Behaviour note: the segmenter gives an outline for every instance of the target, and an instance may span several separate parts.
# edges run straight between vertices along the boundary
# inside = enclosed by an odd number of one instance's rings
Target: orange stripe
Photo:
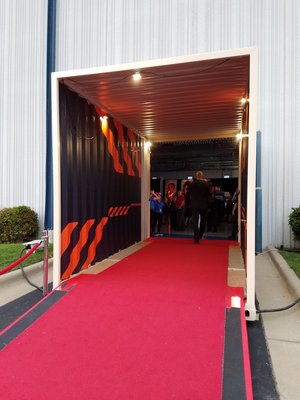
[[[126,207],[131,207],[129,206],[119,206],[115,207],[111,207],[109,210],[108,217],[114,217],[118,216],[123,215],[124,211],[125,211]]]
[[[114,217],[126,215],[131,207],[137,207],[141,206],[141,203],[131,203],[133,204],[122,206],[110,207],[109,209],[108,216],[109,218]]]
[[[95,258],[97,245],[99,244],[102,239],[103,235],[103,230],[109,218],[107,217],[103,217],[100,222],[97,226],[95,232],[95,238],[89,247],[88,252],[87,258],[84,263],[81,269],[86,269],[93,262],[94,258]]]
[[[115,217],[116,216],[119,209],[119,207],[115,207],[115,211],[113,215]]]
[[[129,128],[127,132],[131,143],[132,149],[133,147],[134,153],[135,165],[138,171],[139,177],[141,177],[141,165],[139,159],[139,153],[136,142],[136,138],[132,131]]]
[[[108,146],[108,150],[113,159],[114,167],[115,171],[119,173],[124,173],[124,171],[122,165],[120,164],[118,151],[114,143],[114,137],[112,132],[109,128],[107,119],[106,121],[101,121],[101,129],[103,133],[107,140]]]
[[[127,206],[123,206],[121,211],[119,215],[124,215],[125,209],[126,211]]]
[[[85,223],[80,232],[79,240],[78,241],[76,245],[71,252],[69,264],[67,268],[62,277],[62,279],[67,279],[72,273],[76,268],[80,259],[80,254],[82,249],[86,243],[88,239],[89,232],[91,227],[94,223],[96,219],[90,219]]]
[[[78,222],[71,222],[67,224],[61,233],[61,255],[63,254],[68,247],[71,241],[71,234],[78,224]]]
[[[135,176],[135,172],[133,171],[131,159],[128,153],[128,148],[127,143],[124,138],[123,127],[119,121],[115,120],[114,119],[114,123],[117,129],[119,136],[119,141],[123,151],[123,157],[125,162],[127,166],[128,175],[133,176]]]
[[[114,207],[114,208],[111,214],[110,213],[110,217],[116,216],[115,215],[115,214],[118,209],[118,207]]]
[[[124,211],[124,215],[127,215],[129,211],[130,208],[132,207],[136,207],[141,206],[141,203],[133,203],[129,205],[129,207],[128,205]]]
[[[121,211],[122,211],[122,208],[124,207],[118,207],[118,210],[116,214],[115,215],[115,216],[119,216]]]
[[[125,207],[121,206],[120,205],[119,210],[117,214],[117,216],[121,216],[122,214],[123,208]]]
[[[115,207],[115,209],[112,215],[114,218],[116,216],[119,209],[119,207]]]
[[[124,212],[124,215],[128,214],[128,212],[131,206],[129,206],[131,205],[127,206]]]
[[[121,209],[121,211],[119,215],[124,215],[124,212],[127,206],[123,206]]]
[[[131,203],[131,205],[129,206],[134,207],[141,206],[141,203]]]

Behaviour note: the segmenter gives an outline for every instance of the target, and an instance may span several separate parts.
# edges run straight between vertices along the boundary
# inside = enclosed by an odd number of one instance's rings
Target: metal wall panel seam
[[[275,111],[278,103],[275,83],[279,80],[281,64],[275,67],[272,61],[278,52],[277,41],[282,46],[282,36],[284,31],[281,24],[283,2],[270,0],[262,3],[258,1],[249,2],[227,1],[201,2],[206,8],[206,45],[201,37],[196,53],[202,44],[201,51],[227,48],[239,46],[260,45],[260,84],[265,86],[265,94],[260,87],[260,93],[267,96],[260,98],[262,107],[269,99],[274,107],[267,113],[260,112],[259,117],[263,135],[263,145],[271,146],[271,153],[278,151],[278,162],[274,164],[272,159],[264,161],[266,168],[262,169],[269,172],[263,174],[263,184],[269,186],[270,196],[267,197],[273,206],[265,203],[264,212],[265,227],[269,228],[264,235],[265,241],[274,240],[278,243],[279,238],[273,236],[283,222],[283,210],[285,202],[281,200],[279,205],[277,200],[278,192],[277,178],[283,165],[283,152],[277,148],[273,138],[280,138],[280,134],[277,130],[278,124],[278,111]],[[189,39],[186,35],[185,29],[189,24],[188,10],[191,6],[195,11],[195,4],[199,6],[199,2],[186,2],[182,9],[182,2],[176,1],[159,3],[154,1],[150,2],[137,2],[128,0],[124,2],[109,2],[109,9],[107,15],[109,19],[106,29],[106,40],[102,37],[108,51],[106,56],[109,63],[120,62],[113,50],[116,39],[115,30],[116,21],[122,25],[118,27],[118,35],[122,32],[122,42],[121,46],[122,56],[121,62],[134,61],[137,57],[152,58],[156,56],[168,57],[171,53],[184,54],[189,52]],[[149,3],[152,11],[152,25],[149,24]],[[292,9],[294,2],[286,1],[284,6]],[[139,23],[136,29],[130,24],[137,21]],[[284,118],[284,113],[279,118],[282,126]],[[115,5],[125,5],[126,9],[119,8]],[[288,101],[284,92],[282,97],[284,101]],[[199,31],[199,26],[196,27],[195,37]],[[176,27],[181,23],[183,31]],[[141,20],[144,27],[141,31],[140,26]],[[283,174],[280,179],[284,179]],[[265,85],[266,80],[269,84]],[[240,36],[236,32],[240,32]]]
[[[82,0],[58,0],[58,25],[57,70],[96,66],[194,53],[255,45],[259,48],[259,104],[258,127],[262,132],[262,185],[264,189],[263,204],[263,243],[276,245],[293,243],[286,219],[291,208],[300,204],[300,187],[296,184],[300,163],[300,139],[297,133],[300,122],[296,106],[299,102],[299,79],[298,66],[300,62],[299,40],[299,5],[297,0],[254,0],[250,2],[233,0],[223,1],[139,0],[91,0],[87,3]],[[34,148],[45,149],[43,137],[45,120],[43,95],[44,91],[44,82],[45,1],[31,0],[21,3],[16,0],[3,0],[0,5],[2,25],[0,29],[5,38],[1,45],[3,57],[0,61],[1,74],[0,79],[1,95],[0,106],[1,114],[7,117],[0,120],[0,165],[9,171],[9,177],[1,177],[0,207],[15,204],[22,200],[29,202],[43,214],[43,170],[44,154],[36,149],[32,158],[24,161],[22,170],[18,177],[19,166],[12,163],[8,156],[13,152],[20,159],[21,153],[16,143],[20,138],[20,131],[25,138],[23,151],[28,153]],[[32,41],[20,49],[18,40],[21,36]],[[17,6],[23,17],[16,25],[16,17],[20,17]],[[12,109],[12,105],[17,106],[18,114]],[[32,184],[37,174],[39,180]],[[286,183],[284,194],[281,188]],[[281,134],[285,132],[283,144]],[[277,161],[273,158],[277,153]],[[22,188],[23,184],[29,189]]]

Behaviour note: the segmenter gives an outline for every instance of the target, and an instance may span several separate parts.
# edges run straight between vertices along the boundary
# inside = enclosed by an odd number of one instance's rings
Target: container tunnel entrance
[[[247,304],[248,314],[252,319],[255,313],[254,290],[255,172],[256,100],[256,49],[242,49],[229,51],[84,70],[52,73],[52,94],[54,177],[54,285],[117,251],[149,236],[150,153],[146,143],[187,142],[234,138],[238,133],[243,137],[239,149],[239,184],[242,189],[240,215],[242,236],[240,241],[247,269]]]
[[[195,141],[163,143],[157,143],[151,146],[151,172],[150,189],[161,194],[164,200],[168,183],[175,183],[176,193],[181,192],[177,200],[177,209],[173,210],[172,219],[173,236],[191,236],[192,229],[190,212],[185,203],[185,188],[193,179],[196,171],[201,170],[209,181],[211,190],[211,198],[207,221],[206,238],[227,239],[236,240],[235,227],[233,213],[238,216],[233,210],[235,199],[235,195],[239,185],[239,142],[237,138],[225,138],[221,139],[207,139]],[[161,229],[163,233],[168,231],[166,224],[166,211],[163,215]],[[155,226],[155,233],[159,227]]]

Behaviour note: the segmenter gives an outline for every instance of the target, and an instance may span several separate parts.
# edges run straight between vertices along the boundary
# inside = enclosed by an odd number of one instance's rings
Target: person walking
[[[209,183],[204,177],[203,171],[196,172],[195,180],[188,186],[187,193],[189,200],[190,207],[192,216],[192,221],[194,237],[194,242],[198,244],[203,235],[205,231],[207,214],[209,202],[210,190]],[[199,215],[200,217],[200,226],[199,223]]]
[[[238,239],[238,198],[241,190],[237,189],[234,194],[233,198],[232,199],[233,206],[232,213],[233,218],[232,229],[231,240],[237,241]]]
[[[163,203],[161,196],[161,193],[156,193],[156,196],[154,210],[154,218],[152,228],[153,236],[162,236],[162,234],[160,230],[161,229],[163,214],[164,201]],[[155,230],[157,224],[157,233],[155,233]]]
[[[165,197],[166,208],[168,221],[168,225],[169,235],[171,230],[175,230],[176,226],[176,208],[177,194],[176,190],[175,185],[172,181],[167,185],[167,189]]]
[[[154,191],[155,190],[151,190],[150,195],[149,202],[150,200],[150,220],[151,236],[153,236],[154,232],[153,228],[155,227],[156,221],[155,209],[156,205],[156,201],[158,198],[158,197]]]
[[[178,191],[177,195],[177,199],[175,207],[176,207],[176,230],[178,231],[183,230],[185,229],[184,222],[185,203],[185,199],[183,194],[182,191]]]

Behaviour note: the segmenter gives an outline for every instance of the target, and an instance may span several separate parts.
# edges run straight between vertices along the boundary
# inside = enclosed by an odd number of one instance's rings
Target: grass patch
[[[283,250],[279,252],[293,270],[295,271],[295,272],[299,279],[300,277],[300,252],[294,251],[283,251]]]
[[[23,247],[22,243],[15,243],[11,244],[0,244],[0,270],[3,269],[12,263],[20,258],[25,252],[22,253]],[[43,248],[39,248],[25,260],[23,261],[22,266],[27,266],[38,262],[43,261],[44,255]],[[49,243],[48,251],[49,249],[49,258],[53,257],[53,245]],[[18,265],[14,270],[19,268]]]

